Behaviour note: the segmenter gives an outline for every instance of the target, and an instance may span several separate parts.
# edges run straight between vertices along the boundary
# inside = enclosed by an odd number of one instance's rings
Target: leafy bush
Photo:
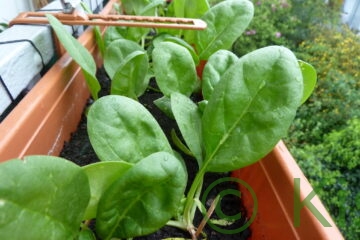
[[[319,27],[330,26],[336,26],[339,24],[341,3],[340,1],[330,0],[331,1],[317,0],[310,1],[302,0],[252,0],[255,7],[255,13],[254,18],[248,28],[233,46],[233,51],[238,55],[243,55],[255,49],[270,45],[283,45],[295,51],[299,44],[305,40],[311,40],[312,28],[315,26]]]
[[[354,77],[359,77],[360,75],[357,67],[360,66],[360,38],[345,25],[339,29],[329,28],[314,28],[313,30],[316,34],[313,39],[306,40],[300,44],[298,51],[301,58],[311,61],[318,70],[319,74],[319,79],[324,79],[325,81],[327,77],[332,75],[331,71],[333,70],[341,74],[348,74]]]
[[[359,239],[359,229],[355,229],[359,226],[360,197],[358,184],[360,173],[360,144],[359,140],[360,128],[360,89],[358,67],[360,63],[360,39],[344,25],[338,28],[317,27],[312,30],[314,38],[303,41],[297,50],[298,57],[313,64],[318,71],[318,82],[316,90],[306,104],[300,107],[288,137],[286,140],[291,151],[301,167],[346,238],[351,239]]]
[[[296,149],[298,163],[308,176],[311,183],[317,193],[327,207],[330,213],[345,236],[349,239],[360,239],[360,188],[359,184],[360,178],[360,119],[354,118],[348,122],[345,128],[341,130],[332,132],[326,135],[322,143],[315,145],[307,145],[302,149]]]
[[[294,145],[299,148],[309,144],[318,144],[322,142],[324,134],[331,132],[331,131],[343,128],[348,120],[355,117],[360,117],[360,95],[359,88],[355,86],[357,83],[355,78],[347,74],[340,74],[334,71],[332,71],[325,80],[323,79],[318,79],[318,83],[316,91],[310,98],[306,104],[300,107],[297,113],[297,116],[290,131],[287,141],[289,144]]]
[[[318,73],[318,83],[315,91],[307,103],[299,109],[294,125],[289,138],[289,142],[300,147],[306,144],[318,144],[322,142],[324,133],[328,133],[334,130],[342,129],[346,124],[349,119],[360,117],[360,84],[357,80],[359,76],[357,66],[360,66],[360,39],[346,27],[342,27],[342,31],[326,29],[318,29],[316,39],[304,41],[298,48],[298,57],[313,64]]]
[[[314,0],[310,1],[304,0],[290,0],[291,4],[291,15],[297,20],[292,33],[287,35],[288,39],[290,40],[298,46],[302,42],[313,38],[312,34],[317,32],[312,31],[313,28],[322,29],[320,28],[327,27],[338,26],[340,22],[340,13],[342,5],[342,1],[336,0]]]
[[[236,42],[233,47],[233,52],[240,56],[244,55],[252,50],[270,45],[283,45],[291,48],[292,43],[287,40],[286,35],[291,34],[297,22],[296,18],[293,18],[290,13],[291,11],[291,5],[286,1],[282,0],[260,1],[255,1],[253,0],[255,11],[253,20],[245,32]]]

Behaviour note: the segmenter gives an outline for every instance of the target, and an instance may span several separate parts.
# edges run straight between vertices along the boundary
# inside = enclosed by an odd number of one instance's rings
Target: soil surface
[[[71,140],[65,144],[60,156],[70,160],[81,166],[99,161],[91,145],[87,134],[86,125],[86,117],[83,116],[76,132],[72,136]],[[153,104],[153,101],[163,96],[153,89],[158,88],[152,80],[151,87],[139,100],[153,115],[157,120],[167,136],[171,144],[172,142],[169,136],[171,129],[178,130],[174,121],[170,119]],[[220,208],[225,215],[232,216],[241,213],[242,218],[236,221],[229,226],[221,226],[220,229],[240,229],[246,222],[246,211],[242,206],[240,198],[231,194],[227,194],[222,198]],[[171,227],[166,226],[151,235],[134,238],[134,240],[156,240],[170,238],[179,238],[192,239],[187,232]],[[206,236],[198,239],[221,240],[246,240],[252,234],[248,228],[240,233],[230,234],[225,234],[215,230],[208,225],[204,229]],[[206,200],[206,208],[208,209],[211,203],[220,192],[231,189],[238,189],[236,183],[230,182],[216,185],[210,192]],[[189,178],[188,182],[191,183],[198,169],[197,165],[195,160],[183,154],[187,167]],[[207,189],[210,184],[221,178],[229,176],[229,173],[210,173],[205,176],[203,190]],[[108,95],[109,83],[109,79],[103,69],[99,69],[98,76],[103,87],[100,96]],[[203,216],[200,212],[196,212],[194,225],[198,226],[203,218]],[[220,219],[215,212],[211,218]],[[93,102],[89,99],[89,105]],[[175,150],[180,151],[173,146]],[[194,96],[195,100],[198,97]]]

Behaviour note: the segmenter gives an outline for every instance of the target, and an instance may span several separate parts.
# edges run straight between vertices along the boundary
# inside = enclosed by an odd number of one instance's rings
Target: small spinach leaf
[[[310,97],[316,85],[317,79],[317,74],[315,69],[313,66],[306,62],[302,61],[299,60],[299,64],[302,72],[304,84],[304,92],[303,97],[301,103],[302,104]]]
[[[204,99],[208,100],[211,96],[215,86],[220,80],[222,76],[238,59],[236,55],[229,51],[225,50],[220,50],[212,54],[205,66],[202,75],[202,91]]]
[[[118,94],[127,96],[135,99],[139,96],[143,94],[147,87],[149,82],[149,77],[148,73],[149,65],[149,60],[145,51],[136,43],[132,41],[124,39],[119,39],[112,42],[108,47],[105,53],[104,64],[105,69],[112,81],[111,88],[111,94]]]
[[[156,106],[171,119],[175,119],[174,118],[171,107],[171,101],[169,97],[165,96],[162,97],[157,99],[153,102],[155,105]]]
[[[177,1],[173,1],[175,17],[196,18],[200,18],[208,11],[210,7],[208,1],[206,0],[198,0],[196,1],[192,0],[175,0]],[[196,31],[189,30],[187,31],[183,31],[184,38],[187,42],[191,43],[195,43],[195,39]]]
[[[203,157],[202,143],[201,124],[201,115],[197,105],[193,102],[187,97],[179,93],[173,93],[171,96],[171,108],[182,135],[187,145],[197,160],[200,167],[202,165]]]
[[[215,51],[222,49],[229,49],[238,37],[240,37],[252,19],[254,11],[252,3],[247,0],[227,0],[220,3],[209,9],[202,18],[207,23],[207,27],[205,30],[197,32],[195,44],[201,60],[207,60]]]
[[[187,96],[189,96],[194,91],[198,84],[195,64],[193,59],[190,53],[186,48],[175,43],[169,42],[159,42],[155,47],[152,53],[153,67],[157,82],[159,87],[165,96],[170,97],[171,93],[175,92],[179,92]]]
[[[193,47],[188,43],[182,39],[171,35],[166,33],[163,33],[159,35],[153,40],[153,46],[154,44],[155,48],[158,43],[166,41],[175,43],[180,45],[186,48],[190,53],[193,58],[195,65],[198,65],[199,63],[199,58]]]
[[[145,50],[139,45],[135,42],[130,40],[124,39],[119,39],[114,41],[107,47],[104,58],[104,67],[107,73],[111,79],[112,79],[119,68],[123,63],[127,56],[131,55],[132,53],[136,51],[140,51],[145,53]],[[144,58],[139,64],[138,68],[144,70],[147,74],[148,62],[147,58]]]
[[[117,40],[122,39],[126,39],[127,29],[124,27],[112,26],[108,26],[104,34],[104,43],[106,47],[105,48],[104,54],[105,56],[106,49],[111,43]]]
[[[143,51],[134,51],[125,58],[122,63],[117,70],[111,81],[111,94],[116,94],[126,96],[135,99],[143,94],[147,88],[150,79],[147,71],[148,67],[148,58],[147,54]]]
[[[154,118],[146,109],[146,108],[136,101],[123,96],[114,95],[110,95],[101,98],[91,106],[88,115],[88,133],[92,145],[99,158],[103,161],[125,161],[131,163],[135,163],[153,153],[161,151],[172,153],[171,147],[164,133]]]
[[[97,66],[92,56],[87,49],[78,42],[65,28],[54,16],[48,14],[46,15],[58,38],[61,42],[69,54],[80,66],[84,74],[86,81],[91,93],[92,97],[96,100],[98,99],[98,93],[101,87],[96,77]]]

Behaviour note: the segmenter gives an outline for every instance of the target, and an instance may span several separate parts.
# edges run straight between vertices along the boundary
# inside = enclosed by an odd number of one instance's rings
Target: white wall
[[[5,0],[0,0],[0,21],[4,21],[8,22],[12,19],[18,15],[18,13],[25,11],[32,11],[33,9],[33,5],[31,0],[11,0],[13,1]]]
[[[350,27],[351,28],[355,30],[360,30],[360,0],[345,0],[344,2],[342,19],[344,23],[348,24]]]

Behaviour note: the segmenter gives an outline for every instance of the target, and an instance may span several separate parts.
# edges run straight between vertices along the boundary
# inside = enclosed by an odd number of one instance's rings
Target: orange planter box
[[[255,214],[255,219],[250,226],[252,233],[251,240],[266,239],[332,239],[341,240],[343,237],[325,208],[317,196],[309,197],[310,203],[302,205],[298,204],[299,202],[303,204],[305,199],[313,190],[310,184],[288,150],[283,142],[279,142],[275,148],[265,157],[261,161],[232,173],[233,177],[239,178],[247,183],[254,191],[257,197],[257,201],[252,198],[244,185],[239,184],[242,193],[241,198],[248,212],[247,213],[249,220],[254,213],[255,205],[259,206]],[[328,224],[323,225],[320,220],[322,216],[325,220],[321,221]],[[295,181],[301,184],[298,188],[295,185]],[[310,211],[312,205],[316,210]],[[296,226],[295,221],[301,225]],[[317,210],[319,213],[314,212]]]

